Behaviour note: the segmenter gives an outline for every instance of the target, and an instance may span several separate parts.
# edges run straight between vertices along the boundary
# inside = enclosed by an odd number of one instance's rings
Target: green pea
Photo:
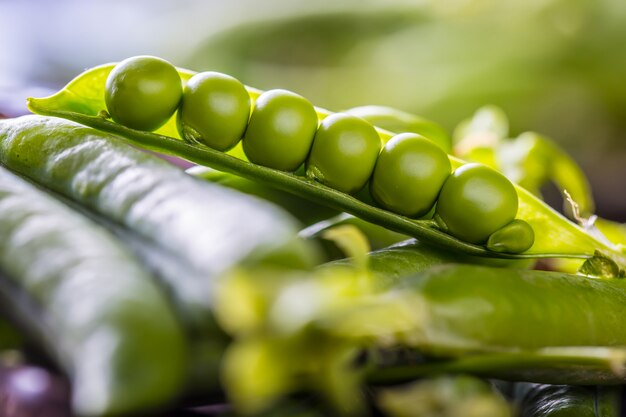
[[[535,238],[534,231],[531,225],[525,221],[520,219],[514,219],[514,220],[491,234],[488,239],[486,244],[487,248],[493,251],[498,252],[520,253],[525,251],[532,247]]]
[[[516,191],[512,183],[500,173],[484,165],[473,163],[464,165],[455,170],[445,182],[439,196],[436,209],[435,219],[446,232],[464,241],[477,244],[484,243],[492,233],[506,225],[514,219],[518,209],[518,199]]]
[[[177,125],[179,133],[186,141],[194,143],[201,143],[220,151],[227,151],[236,145],[243,135],[247,125],[250,112],[250,97],[244,85],[237,79],[228,75],[216,72],[202,72],[191,77],[184,88],[181,105],[177,117]]]
[[[267,91],[259,96],[252,112],[248,126],[243,139],[243,149],[246,156],[251,162],[268,167],[286,171],[295,171],[305,160],[310,149],[318,122],[317,114],[312,104],[303,97],[289,91],[277,89]]]
[[[149,131],[155,130],[164,124],[176,111],[182,96],[182,83],[176,68],[168,62],[160,58],[149,56],[135,56],[122,61],[114,67],[108,76],[105,87],[105,101],[108,112],[114,121],[128,127],[140,130]]]
[[[355,116],[340,113],[336,113],[326,117],[322,122],[315,136],[311,152],[307,161],[306,176],[335,189],[350,194],[357,192],[365,185],[372,173],[381,147],[381,140],[373,126],[368,122]]]
[[[445,152],[433,142],[420,135],[412,133],[402,133],[391,138],[386,144],[378,157],[370,185],[370,192],[377,203],[382,207],[394,212],[411,217],[419,217],[425,215],[434,205],[442,187],[451,172],[450,160]]]

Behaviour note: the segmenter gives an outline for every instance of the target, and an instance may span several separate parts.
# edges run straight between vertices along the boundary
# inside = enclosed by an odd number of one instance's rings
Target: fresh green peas
[[[450,175],[444,184],[437,202],[435,218],[438,224],[448,233],[467,242],[479,244],[484,243],[492,233],[506,225],[514,219],[518,209],[518,199],[516,191],[512,183],[500,173],[484,165],[473,163],[461,166]]]
[[[527,222],[520,219],[514,219],[514,220],[492,233],[489,237],[486,245],[488,249],[497,252],[521,253],[527,250],[533,245],[535,237],[533,227]]]
[[[303,97],[290,91],[277,89],[267,91],[259,96],[252,112],[248,126],[243,139],[243,149],[247,157],[251,162],[268,167],[286,171],[295,171],[305,160],[309,151],[317,128],[318,120],[316,112],[312,104]]]
[[[149,56],[136,56],[122,61],[114,67],[108,76],[105,87],[105,100],[108,112],[114,121],[130,128],[147,131],[155,130],[164,124],[176,111],[182,96],[182,83],[176,68],[168,62],[160,58]]]
[[[368,122],[355,116],[343,113],[336,113],[326,117],[322,122],[315,136],[311,152],[307,161],[306,176],[335,189],[350,194],[358,191],[365,185],[373,171],[381,146],[381,140],[373,126]]]
[[[380,206],[394,212],[411,217],[419,217],[424,215],[432,208],[443,185],[451,172],[451,165],[446,153],[433,142],[417,134],[411,133],[402,133],[391,138],[386,144],[378,157],[370,185],[370,191],[373,197]]]
[[[191,77],[184,88],[182,100],[177,119],[177,125],[180,135],[188,142],[202,143],[214,149],[221,151],[227,151],[236,145],[243,135],[247,125],[250,112],[250,96],[242,83],[235,78],[228,75],[216,72],[202,72]]]

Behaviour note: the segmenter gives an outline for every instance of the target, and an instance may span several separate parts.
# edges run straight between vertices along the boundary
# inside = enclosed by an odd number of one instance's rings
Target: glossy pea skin
[[[489,237],[486,245],[488,249],[497,252],[520,253],[526,251],[533,245],[535,237],[533,227],[527,222],[520,219],[514,219],[514,220],[492,233]]]
[[[441,227],[448,233],[466,242],[478,244],[484,243],[492,233],[506,225],[514,219],[518,209],[518,199],[516,191],[512,183],[500,173],[484,165],[473,163],[461,166],[450,175],[444,184],[437,202],[435,218]]]
[[[315,135],[311,152],[308,158],[306,168],[306,176],[337,190],[351,194],[357,192],[365,185],[372,173],[381,147],[381,140],[373,126],[368,122],[358,117],[343,113],[336,113],[326,117],[321,123],[319,128]]]
[[[235,146],[242,137],[247,126],[250,110],[250,96],[242,83],[235,78],[228,75],[216,72],[202,72],[191,77],[184,88],[181,105],[177,117],[177,125],[179,133],[186,141],[194,143],[201,143],[219,151],[226,151]]]
[[[302,96],[286,90],[277,89],[267,91],[259,96],[253,109],[243,141],[243,149],[246,156],[252,162],[264,166],[284,171],[295,171],[305,160],[310,149],[318,123],[317,114],[312,104]]]
[[[411,217],[419,217],[425,215],[432,208],[443,185],[451,172],[451,165],[447,154],[436,144],[420,135],[412,133],[403,133],[393,137],[386,143],[378,157],[372,178],[370,182],[370,192],[377,203],[382,207],[396,213]]]
[[[160,58],[149,56],[135,56],[122,61],[115,66],[108,76],[105,86],[105,101],[108,112],[115,122],[131,128],[146,131],[153,131],[163,125],[176,111],[182,96],[182,83],[176,68],[168,62]]]

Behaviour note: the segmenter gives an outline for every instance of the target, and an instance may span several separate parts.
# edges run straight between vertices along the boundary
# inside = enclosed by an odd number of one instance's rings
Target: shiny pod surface
[[[533,245],[535,237],[534,231],[528,223],[519,219],[515,219],[496,231],[489,236],[486,246],[490,250],[498,252],[520,253],[526,251]]]
[[[372,178],[370,182],[370,192],[377,203],[382,207],[397,213],[412,217],[424,216],[433,206],[445,181],[451,172],[451,165],[446,153],[433,142],[417,134],[409,133],[404,133],[395,136],[386,143],[378,157]]]
[[[440,225],[450,234],[465,241],[473,243],[484,243],[492,233],[509,223],[515,218],[518,208],[518,196],[512,183],[500,173],[484,165],[474,163],[461,166],[452,173],[445,182],[438,198],[435,217]]]
[[[160,127],[174,114],[180,102],[182,94],[182,84],[181,79],[175,67],[168,62],[160,58],[149,56],[137,56],[125,60],[116,65],[107,77],[105,88],[105,100],[108,112],[115,121],[125,126],[140,130],[151,131]]]
[[[307,266],[314,262],[315,254],[311,247],[296,237],[297,225],[287,213],[270,204],[234,191],[193,178],[167,162],[132,147],[113,136],[60,119],[35,116],[25,116],[20,118],[0,122],[0,162],[11,169],[121,225],[185,263],[194,274],[168,283],[188,321],[201,328],[212,322],[211,306],[213,279],[237,264],[269,263],[291,266]]]
[[[201,143],[219,151],[227,151],[236,145],[242,137],[247,126],[250,110],[250,97],[242,82],[228,75],[216,72],[202,72],[191,77],[184,88],[181,105],[177,115],[177,125],[179,133],[186,141]]]
[[[165,404],[173,400],[180,392],[187,369],[187,348],[183,333],[167,299],[151,275],[105,230],[18,177],[0,167],[0,268],[3,272],[0,282],[0,298],[21,325],[28,328],[40,348],[53,356],[63,371],[69,374],[73,387],[72,399],[74,411],[79,415],[115,415],[141,411]]]
[[[313,145],[306,166],[306,176],[337,190],[350,194],[358,191],[365,185],[372,173],[381,147],[381,141],[379,135],[370,123],[355,116],[343,113],[334,113],[323,119],[313,141]]]
[[[318,123],[317,114],[312,104],[303,97],[290,91],[277,89],[267,91],[260,95],[255,103],[243,141],[243,149],[247,158],[252,162],[264,166],[284,171],[295,171],[305,160],[309,152]]]
[[[425,310],[421,312],[426,319],[421,334],[424,339],[424,346],[457,348],[496,351],[507,349],[536,349],[550,347],[579,346],[626,346],[626,322],[622,319],[626,311],[626,279],[602,279],[552,272],[448,264],[433,267],[413,277],[402,280],[398,285],[402,288],[407,288],[424,298]]]

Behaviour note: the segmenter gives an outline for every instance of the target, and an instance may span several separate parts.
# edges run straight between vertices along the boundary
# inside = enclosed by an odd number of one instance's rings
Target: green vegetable
[[[184,312],[186,320],[192,327],[205,328],[212,324],[211,305],[212,283],[215,278],[237,264],[269,263],[291,267],[305,267],[314,263],[315,253],[310,246],[296,237],[297,226],[284,212],[273,206],[221,187],[197,180],[164,161],[131,147],[112,136],[60,119],[32,116],[0,121],[0,162],[11,169],[59,193],[106,218],[120,224],[167,253],[185,263],[190,274],[167,283]]]
[[[318,121],[313,105],[306,99],[294,93],[284,90],[270,90],[260,95],[257,100],[250,119],[243,141],[243,150],[250,161],[267,167],[285,171],[295,171],[305,160],[311,147]]]
[[[130,129],[102,117],[101,111],[105,105],[102,97],[106,78],[114,65],[109,64],[91,69],[80,75],[54,96],[46,98],[29,100],[29,108],[37,113],[67,118],[98,129],[117,134],[134,145],[184,158],[196,163],[238,175],[326,205],[336,210],[348,212],[365,220],[453,251],[480,256],[511,258],[566,257],[585,259],[593,257],[598,250],[610,257],[624,269],[626,265],[626,255],[617,247],[596,238],[563,217],[521,188],[516,187],[519,203],[517,218],[527,221],[538,234],[532,247],[522,254],[514,254],[493,252],[481,246],[462,241],[439,230],[431,220],[413,220],[378,208],[318,183],[299,176],[259,166],[237,158],[241,156],[239,147],[235,147],[228,155],[202,146],[187,144],[179,139],[175,119],[170,119],[156,134]],[[378,128],[379,137],[384,142],[393,135]],[[187,80],[194,74],[190,71],[178,70],[182,79]],[[247,87],[252,101],[260,95],[258,90]],[[463,161],[449,157],[453,168],[463,165]],[[325,117],[329,111],[317,108],[318,117]]]
[[[239,142],[247,126],[250,110],[250,98],[243,84],[231,76],[215,72],[204,72],[195,75],[189,79],[184,88],[182,100],[177,119],[179,133],[186,140],[193,143],[201,143],[218,150],[223,151],[229,150]]]
[[[492,233],[511,222],[516,216],[518,209],[518,199],[516,191],[512,183],[500,173],[486,166],[479,164],[467,164],[455,170],[445,183],[439,196],[435,215],[438,223],[449,233],[465,241],[476,243],[484,243]]]
[[[492,233],[489,237],[486,245],[490,250],[498,252],[520,253],[526,251],[533,245],[535,236],[533,229],[527,222],[515,218],[513,221]]]
[[[164,124],[175,112],[181,99],[182,91],[181,80],[175,68],[168,62],[160,58],[148,56],[137,56],[125,60],[116,65],[107,77],[104,95],[107,111],[116,122],[135,129],[149,131],[155,130]]]
[[[74,411],[80,415],[93,416],[126,414],[164,405],[174,400],[182,390],[187,370],[187,348],[182,331],[169,303],[150,275],[103,229],[4,169],[0,169],[0,269],[7,275],[0,278],[0,298],[5,306],[69,375],[73,386],[72,401]]]
[[[337,113],[330,115],[323,119],[315,136],[309,157],[306,166],[306,176],[330,187],[348,194],[352,194],[363,188],[373,171],[381,146],[380,138],[371,124],[359,118],[346,114]]]
[[[355,405],[353,400],[361,383],[380,385],[394,384],[446,373],[469,373],[487,377],[548,383],[601,384],[623,383],[626,355],[623,320],[616,313],[626,301],[626,284],[624,280],[590,278],[559,273],[447,264],[431,267],[418,274],[395,279],[382,268],[374,276],[361,268],[351,268],[343,264],[318,268],[313,275],[293,274],[285,275],[272,270],[240,270],[219,288],[220,300],[240,299],[242,303],[222,302],[215,306],[218,322],[236,339],[224,361],[225,384],[236,404],[253,408],[268,404],[285,393],[308,389],[319,390],[343,406]],[[342,390],[328,390],[330,384]],[[433,260],[425,256],[424,265]]]
[[[451,171],[451,164],[446,154],[437,145],[421,136],[410,133],[403,133],[395,136],[386,143],[378,158],[370,184],[370,191],[375,200],[383,207],[394,212],[410,217],[421,217],[428,213],[434,205],[441,189]]]
[[[501,269],[465,265],[451,266],[433,268],[403,283],[424,298],[427,310],[431,316],[429,327],[433,332],[426,332],[425,341],[447,345],[452,349],[456,346],[467,348],[473,345],[479,350],[518,349],[536,349],[551,346],[626,346],[625,322],[615,312],[620,310],[626,301],[626,281],[617,279],[600,279],[550,272]],[[473,300],[475,308],[468,311],[465,306]]]

